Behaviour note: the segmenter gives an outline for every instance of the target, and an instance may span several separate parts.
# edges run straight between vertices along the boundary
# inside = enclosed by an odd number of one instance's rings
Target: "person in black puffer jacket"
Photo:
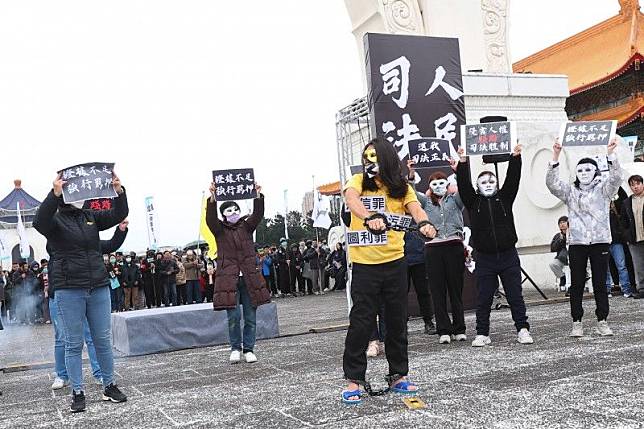
[[[53,183],[53,189],[38,209],[33,222],[34,228],[47,238],[47,245],[51,250],[51,268],[49,272],[49,280],[55,285],[56,291],[55,299],[65,338],[66,365],[72,386],[72,412],[85,411],[82,371],[83,320],[86,316],[90,328],[102,374],[104,386],[103,399],[115,402],[124,402],[126,397],[113,382],[113,364],[110,304],[109,279],[104,263],[100,243],[99,232],[115,226],[127,217],[129,211],[125,192],[117,176],[113,175],[113,186],[117,193],[112,209],[104,211],[82,210],[82,202],[71,205],[63,203],[62,192],[64,183],[60,173]]]
[[[530,334],[522,291],[520,259],[516,248],[517,238],[513,215],[513,204],[518,192],[521,173],[521,146],[517,145],[509,159],[506,177],[503,187],[499,189],[497,176],[488,171],[482,172],[477,179],[477,192],[473,187],[471,182],[469,164],[462,148],[458,150],[461,158],[456,170],[459,195],[469,213],[472,233],[470,243],[475,251],[476,268],[475,272],[478,290],[478,300],[476,318],[477,335],[472,344],[475,348],[490,344],[489,331],[489,323],[491,308],[500,276],[518,335],[517,341],[523,344],[532,344],[533,340]]]

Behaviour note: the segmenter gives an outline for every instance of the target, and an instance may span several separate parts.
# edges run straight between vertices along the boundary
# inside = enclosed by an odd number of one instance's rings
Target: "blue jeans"
[[[200,290],[199,280],[187,280],[187,301],[189,305],[194,302],[201,303],[202,301]]]
[[[55,358],[55,371],[58,378],[65,380],[69,379],[65,364],[65,348],[63,328],[60,320],[58,316],[58,309],[55,300],[50,298],[49,303],[50,318],[55,332],[54,356]],[[84,338],[87,349],[93,376],[99,380],[101,377],[101,371],[96,357],[96,353],[86,318],[83,323]]]
[[[173,305],[174,306],[176,306],[178,302],[177,297],[177,289],[176,282],[172,281],[168,281],[167,291],[169,303]]]
[[[622,244],[616,243],[618,244],[611,244],[609,248],[610,253],[617,268],[619,276],[619,283],[623,293],[631,293],[630,280],[626,264],[624,249]],[[610,270],[608,268],[607,273],[606,286],[609,293],[611,291],[612,283],[612,278]]]
[[[236,297],[237,303],[236,308],[227,310],[229,337],[231,349],[246,352],[252,352],[256,341],[256,308],[252,306],[251,299],[249,294],[243,277],[239,277]],[[243,309],[244,322],[243,335],[243,349],[242,346],[242,335],[240,321],[241,316],[240,307],[240,302]]]
[[[58,310],[58,316],[63,328],[65,343],[65,365],[74,391],[79,392],[83,390],[82,368],[83,328],[83,323],[86,319],[94,344],[97,360],[101,370],[104,386],[109,386],[113,381],[113,364],[111,322],[109,286],[92,289],[80,288],[56,290],[55,299]]]

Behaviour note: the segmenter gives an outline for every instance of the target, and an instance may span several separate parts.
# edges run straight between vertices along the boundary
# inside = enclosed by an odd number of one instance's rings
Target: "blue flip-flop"
[[[401,394],[414,395],[418,393],[419,389],[414,390],[410,390],[410,387],[414,386],[418,387],[415,383],[405,380],[398,382],[389,388],[392,392]]]
[[[351,391],[346,390],[342,392],[342,402],[346,404],[357,404],[361,403],[362,399],[361,397],[362,393],[360,389],[355,390]],[[357,396],[358,397],[357,401],[356,399],[348,399],[354,396]]]

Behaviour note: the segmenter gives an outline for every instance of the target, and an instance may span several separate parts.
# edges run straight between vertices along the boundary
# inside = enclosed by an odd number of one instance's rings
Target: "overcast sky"
[[[80,162],[113,161],[129,196],[131,231],[124,248],[140,250],[148,243],[143,198],[152,194],[158,211],[161,245],[182,245],[197,238],[201,195],[208,187],[213,169],[253,167],[267,195],[267,212],[271,215],[283,208],[283,190],[289,189],[289,207],[300,210],[303,193],[313,187],[313,174],[317,185],[338,179],[334,118],[335,112],[363,94],[360,62],[343,0],[216,1],[196,0],[27,1],[0,1],[0,198],[11,190],[13,178],[22,178],[25,190],[42,201],[57,170]],[[513,62],[618,13],[618,0],[542,0],[538,2],[513,1],[511,15],[511,51]]]

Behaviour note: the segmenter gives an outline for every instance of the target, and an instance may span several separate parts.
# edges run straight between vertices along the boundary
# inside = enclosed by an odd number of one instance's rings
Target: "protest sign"
[[[607,146],[612,138],[615,136],[617,121],[610,120],[608,121],[594,121],[568,122],[563,124],[560,131],[559,140],[562,145],[567,147],[580,146]]]
[[[62,179],[67,182],[63,185],[63,199],[66,204],[94,199],[105,198],[115,198],[117,194],[112,183],[113,181],[113,171],[114,163],[95,162],[82,164],[66,168],[60,171]]]
[[[497,155],[511,153],[517,144],[517,140],[516,123],[507,121],[495,122],[467,125],[461,126],[461,145],[464,149],[467,156]]]
[[[451,154],[449,141],[444,139],[429,138],[419,139],[408,141],[410,159],[415,163],[414,168],[418,169],[449,166],[450,154]]]
[[[257,193],[255,187],[255,183],[254,170],[247,168],[243,169],[217,170],[213,171],[213,180],[216,186],[215,200],[219,201],[227,201],[253,199],[257,197]]]

